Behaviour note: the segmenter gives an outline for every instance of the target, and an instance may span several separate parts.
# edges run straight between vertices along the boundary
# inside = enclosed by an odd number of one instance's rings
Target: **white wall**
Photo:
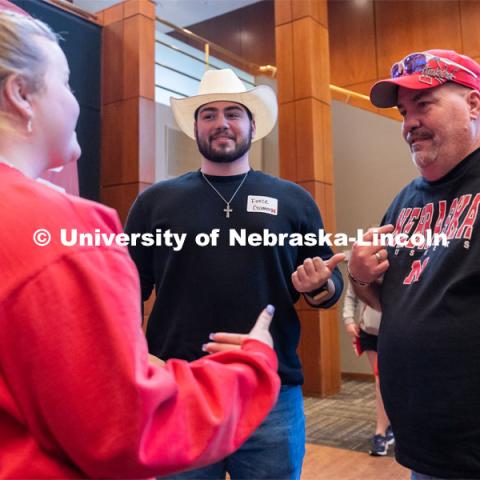
[[[412,179],[417,176],[417,171],[410,159],[409,151],[401,136],[401,123],[340,102],[332,101],[335,198],[337,232],[346,233],[350,236],[356,234],[356,229],[379,223],[395,195]],[[341,349],[341,372],[371,373],[365,355],[359,359],[354,355],[350,341],[345,332],[341,315],[343,303],[343,297],[339,310],[340,345]]]

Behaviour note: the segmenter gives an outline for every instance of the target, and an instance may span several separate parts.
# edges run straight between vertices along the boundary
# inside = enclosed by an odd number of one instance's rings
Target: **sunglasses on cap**
[[[427,53],[412,53],[404,58],[404,59],[394,64],[391,69],[391,78],[396,78],[407,75],[411,75],[414,73],[423,72],[430,62],[433,60],[462,70],[475,78],[478,78],[476,74],[467,68],[451,60]],[[445,76],[445,81],[450,79],[447,74]],[[454,71],[450,73],[453,75]]]

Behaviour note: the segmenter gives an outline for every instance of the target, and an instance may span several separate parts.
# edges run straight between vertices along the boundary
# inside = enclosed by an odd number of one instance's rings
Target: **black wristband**
[[[328,291],[328,279],[325,283],[318,288],[314,290],[309,292],[305,292],[305,295],[307,295],[312,298],[313,298],[323,292]]]

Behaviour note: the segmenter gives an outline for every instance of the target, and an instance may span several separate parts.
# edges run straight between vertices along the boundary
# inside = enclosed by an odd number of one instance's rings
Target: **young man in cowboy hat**
[[[231,243],[231,230],[247,237],[251,234],[295,234],[317,233],[323,226],[318,208],[309,194],[297,185],[250,169],[249,152],[251,142],[263,138],[272,130],[277,118],[277,101],[274,93],[268,86],[259,86],[247,91],[236,75],[230,70],[210,71],[203,76],[198,95],[180,100],[172,99],[171,104],[178,126],[190,137],[196,140],[202,159],[200,170],[154,185],[139,196],[129,214],[127,228],[129,232],[151,232],[158,228],[186,235],[183,247],[177,251],[167,248],[131,248],[131,254],[139,270],[144,301],[155,286],[157,297],[148,323],[147,336],[151,353],[165,359],[173,356],[193,360],[219,348],[229,349],[233,337],[218,332],[249,331],[252,315],[266,300],[276,306],[276,314],[271,329],[279,359],[279,373],[283,384],[278,403],[264,423],[238,452],[223,461],[201,470],[184,474],[183,478],[224,478],[227,471],[232,478],[278,479],[299,478],[304,454],[305,432],[301,387],[303,377],[297,351],[301,326],[293,306],[302,292],[313,305],[327,308],[335,303],[341,294],[343,283],[336,265],[344,255],[334,255],[328,246],[262,245],[242,244],[238,238]],[[203,247],[195,243],[196,234],[215,232],[216,240]],[[203,344],[209,335],[221,345]]]
[[[412,470],[412,479],[440,478],[465,479],[480,479],[480,331],[478,327],[480,266],[478,215],[480,198],[480,65],[468,57],[446,50],[430,50],[411,54],[392,67],[391,77],[374,85],[371,92],[371,102],[378,107],[397,107],[403,118],[402,134],[410,148],[411,156],[421,175],[399,193],[385,215],[382,230],[404,235],[404,241],[388,247],[355,245],[349,263],[349,271],[358,295],[383,312],[378,346],[380,381],[385,408],[395,433],[397,461]],[[430,232],[444,234],[446,238],[431,243],[422,241]]]

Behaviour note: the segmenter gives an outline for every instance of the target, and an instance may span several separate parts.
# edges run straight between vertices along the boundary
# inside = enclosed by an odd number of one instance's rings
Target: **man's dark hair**
[[[253,117],[253,116],[250,110],[244,105],[239,103],[245,110],[247,114],[250,121],[252,121]],[[195,122],[197,121],[198,117],[199,110],[204,106],[202,105],[195,110],[194,114],[194,118]],[[233,102],[236,103],[238,102]]]

